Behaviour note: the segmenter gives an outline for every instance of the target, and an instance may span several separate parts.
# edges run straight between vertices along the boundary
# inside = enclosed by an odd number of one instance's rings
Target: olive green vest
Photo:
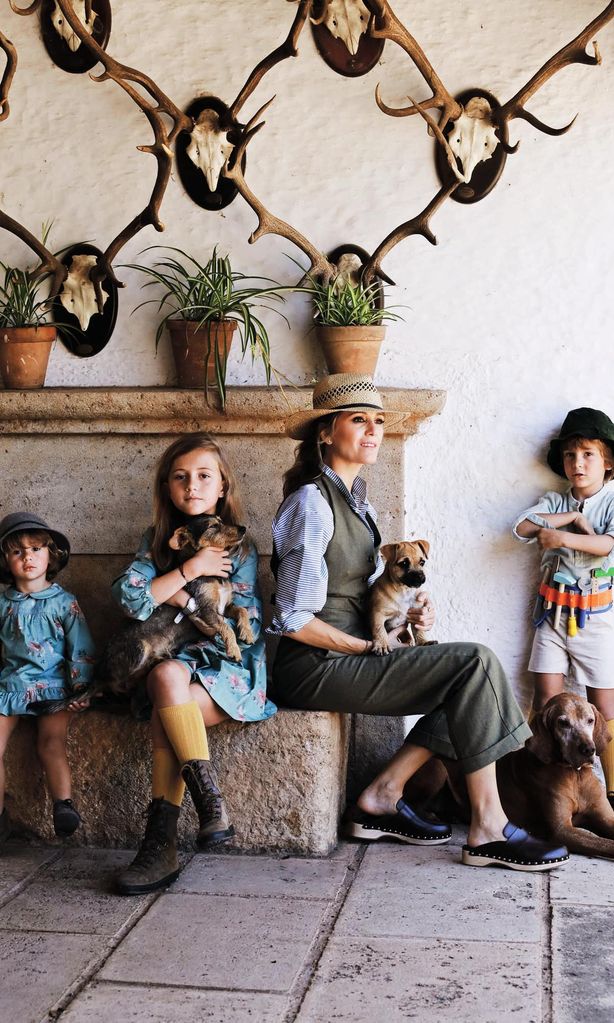
[[[334,532],[324,556],[328,572],[327,600],[317,617],[349,634],[363,638],[369,638],[367,607],[368,580],[375,568],[377,550],[380,539],[376,529],[376,542],[367,524],[352,510],[334,482],[323,475],[314,482],[333,511]]]

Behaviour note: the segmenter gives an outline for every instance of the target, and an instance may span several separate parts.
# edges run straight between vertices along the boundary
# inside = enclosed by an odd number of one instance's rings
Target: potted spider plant
[[[356,273],[349,276],[343,274],[326,281],[307,273],[305,286],[298,286],[295,290],[308,294],[312,300],[315,331],[330,373],[358,373],[373,376],[386,330],[385,321],[398,320],[402,317],[391,309],[384,309],[383,287],[380,282],[364,283]]]
[[[37,276],[31,272],[8,265],[0,260],[0,272],[4,275],[0,282],[0,371],[5,387],[17,389],[31,389],[43,387],[51,349],[56,337],[56,327],[46,322],[50,298],[40,298],[40,292],[44,281],[49,277],[48,273]]]
[[[272,303],[286,301],[281,292],[289,289],[268,278],[249,276],[232,268],[229,256],[219,256],[215,247],[207,263],[202,263],[181,249],[168,246],[154,246],[142,251],[158,251],[164,255],[152,265],[127,264],[131,268],[151,277],[142,287],[157,286],[165,290],[160,299],[148,299],[137,307],[157,302],[159,311],[166,306],[170,308],[159,323],[155,338],[156,352],[165,328],[169,331],[180,386],[188,388],[204,387],[206,402],[210,404],[211,391],[216,392],[219,406],[224,410],[226,399],[226,375],[228,356],[233,334],[237,329],[243,358],[249,350],[253,362],[258,357],[265,367],[267,385],[271,375],[270,344],[266,327],[253,310],[259,308],[271,309],[282,315]]]

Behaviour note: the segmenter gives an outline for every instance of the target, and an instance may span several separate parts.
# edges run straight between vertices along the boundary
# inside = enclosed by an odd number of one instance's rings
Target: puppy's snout
[[[417,570],[410,570],[405,575],[404,579],[405,585],[412,587],[417,587],[421,586],[425,583],[426,579],[424,572]]]

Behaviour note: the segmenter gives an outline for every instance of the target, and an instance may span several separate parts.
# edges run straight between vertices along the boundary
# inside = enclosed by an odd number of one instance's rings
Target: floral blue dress
[[[0,680],[0,715],[9,716],[36,714],[31,705],[44,701],[64,699],[84,691],[91,684],[95,660],[95,649],[86,621],[75,597],[54,583],[43,590],[30,594],[8,587],[0,596],[0,641],[2,645]]]
[[[229,578],[232,585],[234,603],[247,608],[255,641],[251,646],[238,641],[242,655],[242,664],[229,660],[221,637],[204,637],[183,647],[175,657],[188,665],[192,673],[192,681],[201,683],[213,699],[231,718],[243,722],[252,722],[267,719],[278,709],[266,696],[266,674],[265,647],[262,625],[262,604],[257,582],[258,555],[255,546],[249,541],[246,556],[233,558],[233,567]],[[151,555],[152,530],[148,529],[143,536],[136,557],[121,576],[113,582],[112,593],[128,615],[140,621],[146,620],[158,606],[151,592],[151,582],[158,574]],[[229,625],[236,631],[233,619],[225,618]],[[137,704],[135,711],[139,713],[141,709]]]

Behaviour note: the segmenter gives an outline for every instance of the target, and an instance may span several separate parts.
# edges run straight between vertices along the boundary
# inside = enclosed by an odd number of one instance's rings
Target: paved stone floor
[[[113,895],[113,872],[132,857],[129,852],[55,846],[27,847],[8,841],[0,854],[0,1019],[15,1023],[103,1023],[197,1023],[327,1023],[333,1021],[392,1023],[408,1020],[444,1023],[610,1023],[614,1016],[614,863],[577,857],[552,874],[529,874],[494,868],[466,868],[459,863],[460,832],[449,846],[432,849],[380,843],[368,846],[347,843],[326,860],[195,854],[171,889],[150,896],[126,898]]]

